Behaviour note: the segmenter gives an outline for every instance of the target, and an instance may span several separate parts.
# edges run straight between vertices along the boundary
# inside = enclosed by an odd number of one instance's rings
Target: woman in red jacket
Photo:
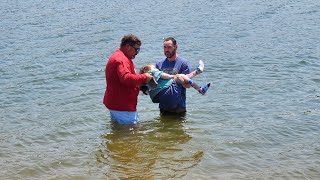
[[[138,120],[138,114],[136,110],[138,96],[141,85],[150,81],[153,76],[147,73],[143,74],[136,74],[135,69],[134,63],[132,61],[139,52],[141,44],[141,40],[135,35],[130,34],[126,35],[122,38],[120,48],[115,51],[111,56],[108,61],[106,65],[105,73],[106,77],[106,89],[103,102],[109,111],[110,111],[111,119],[115,121],[120,124],[136,124]]]

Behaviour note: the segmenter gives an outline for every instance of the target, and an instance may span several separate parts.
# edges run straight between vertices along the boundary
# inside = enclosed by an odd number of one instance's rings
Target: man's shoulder
[[[189,61],[185,58],[181,56],[179,56],[178,58],[177,56],[176,63],[179,63],[185,65],[189,65]]]
[[[166,60],[166,58],[163,58],[157,61],[156,62],[155,67],[156,65],[156,68],[160,69],[161,71],[163,67],[164,68],[166,65],[165,66],[166,62],[165,64]]]
[[[120,56],[124,55],[122,51],[120,49],[116,49],[111,55],[111,57],[116,56]]]
[[[130,61],[129,60],[124,54],[121,50],[117,49],[119,50],[117,50],[110,56],[109,61],[113,63],[126,62]]]
[[[156,62],[157,65],[164,63],[166,60],[166,58],[163,58],[157,61]]]
[[[176,61],[187,62],[189,61],[185,58],[181,56],[178,56],[176,60]]]
[[[181,56],[179,56],[176,60],[176,65],[179,66],[179,73],[186,74],[190,73],[192,68],[191,65],[187,59]]]

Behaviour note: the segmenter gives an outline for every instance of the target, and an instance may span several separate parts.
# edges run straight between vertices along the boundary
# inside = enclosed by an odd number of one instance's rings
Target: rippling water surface
[[[297,1],[285,0],[257,1],[253,0],[221,1],[199,0],[155,1],[56,1],[52,2],[28,0],[24,1],[0,1],[0,124],[0,179],[112,179],[125,178],[156,179],[192,179],[316,179],[320,177],[320,119],[320,5],[318,1],[305,0]],[[132,32],[143,40],[141,53],[134,60],[137,67],[147,63],[152,63],[163,57],[162,41],[165,36],[174,36],[178,41],[180,55],[188,59],[194,68],[200,58],[205,62],[205,72],[194,79],[201,84],[211,82],[213,86],[204,97],[189,88],[187,94],[187,114],[184,118],[170,117],[160,117],[157,106],[147,96],[139,95],[138,109],[141,122],[137,128],[111,124],[109,115],[102,102],[105,87],[104,66],[108,57],[119,45],[121,36]]]

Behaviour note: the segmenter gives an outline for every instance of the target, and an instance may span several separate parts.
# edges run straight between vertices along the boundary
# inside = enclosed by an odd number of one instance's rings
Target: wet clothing
[[[109,110],[110,112],[111,119],[115,121],[119,124],[137,124],[138,120],[138,113],[136,112],[121,111]]]

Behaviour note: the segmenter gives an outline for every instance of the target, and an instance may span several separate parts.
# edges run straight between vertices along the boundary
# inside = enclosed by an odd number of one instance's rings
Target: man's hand
[[[154,77],[149,73],[144,73],[147,77],[147,81],[144,83],[147,83]]]

